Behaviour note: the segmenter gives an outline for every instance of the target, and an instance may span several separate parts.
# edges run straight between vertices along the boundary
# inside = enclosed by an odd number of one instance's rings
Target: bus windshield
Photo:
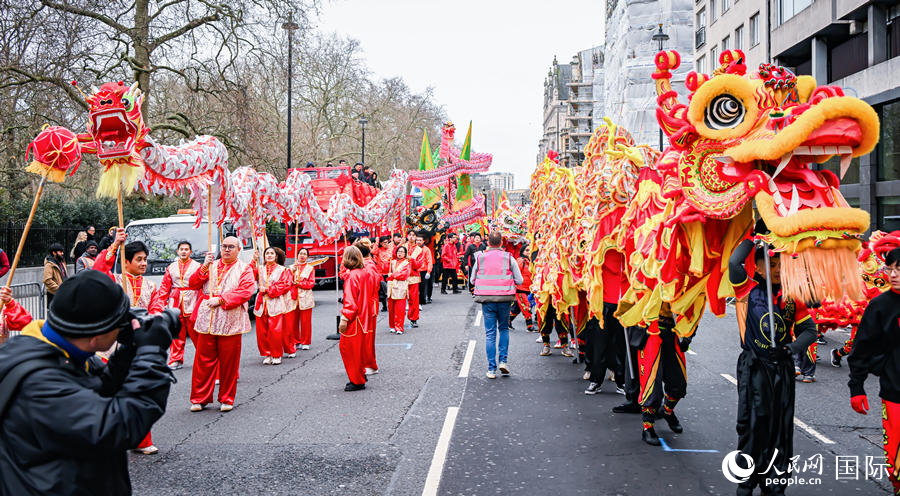
[[[180,223],[168,223],[133,225],[127,228],[128,242],[135,241],[143,241],[149,248],[148,261],[174,261],[177,257],[176,252],[179,241],[187,241],[192,244],[193,253],[192,258],[201,260],[208,249],[208,238],[207,223],[203,222],[198,229],[194,229],[192,223],[184,222]],[[218,243],[218,235],[214,231],[214,244]]]

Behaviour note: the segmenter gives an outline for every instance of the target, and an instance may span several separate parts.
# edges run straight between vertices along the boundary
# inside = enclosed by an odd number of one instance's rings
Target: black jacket
[[[900,295],[890,289],[870,301],[861,319],[854,341],[852,350],[847,360],[850,371],[850,378],[848,385],[852,396],[865,394],[864,383],[870,373],[879,375],[880,397],[891,402],[900,402]]]
[[[120,495],[131,493],[126,452],[137,446],[164,412],[170,385],[171,374],[166,365],[166,355],[157,347],[143,347],[135,351],[124,348],[114,354],[106,366],[93,357],[82,370],[59,348],[43,339],[40,330],[41,321],[30,323],[21,336],[14,337],[0,348],[0,377],[4,377],[12,367],[24,361],[42,358],[56,360],[59,366],[36,370],[24,378],[0,421],[0,496],[86,494]]]

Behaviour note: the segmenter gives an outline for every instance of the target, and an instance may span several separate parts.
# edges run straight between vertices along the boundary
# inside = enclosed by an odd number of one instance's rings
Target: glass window
[[[742,23],[735,29],[734,36],[734,48],[739,50],[743,48],[743,42],[744,27]]]
[[[752,47],[756,46],[759,42],[759,14],[758,12],[750,18],[749,25],[750,46]]]
[[[730,0],[721,0],[721,6],[722,4],[721,11],[723,15],[727,10],[729,10],[731,2]]]
[[[895,101],[882,106],[880,113],[881,129],[881,135],[878,147],[878,180],[900,180],[900,101]]]
[[[858,157],[856,157],[851,160],[850,166],[844,178],[840,180],[840,184],[858,184],[860,181],[860,161]],[[836,156],[819,165],[819,170],[828,170],[834,173],[840,179],[840,156]]]
[[[709,9],[710,23],[715,22],[717,15],[716,4],[716,0],[709,0]]]
[[[730,35],[722,39],[721,46],[723,52],[729,50],[730,48]]]
[[[876,218],[878,219],[877,228],[888,232],[900,229],[900,197],[882,197],[877,199],[877,213]]]
[[[779,26],[812,4],[814,0],[776,0],[776,21]]]
[[[712,70],[716,70],[714,69],[718,67],[719,62],[718,57],[718,51],[716,46],[713,46],[710,51],[710,65]]]
[[[696,71],[699,73],[705,73],[707,72],[706,67],[706,58],[705,56],[701,56],[697,58],[696,63]]]
[[[696,13],[696,29],[700,29],[706,26],[706,11],[705,7]]]

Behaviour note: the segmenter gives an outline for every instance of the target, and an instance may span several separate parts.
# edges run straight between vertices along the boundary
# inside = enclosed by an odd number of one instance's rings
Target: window
[[[705,7],[696,13],[696,21],[695,26],[698,30],[706,26],[706,11]]]
[[[721,11],[723,15],[730,7],[731,0],[721,0]]]
[[[900,101],[893,102],[883,105],[879,114],[881,122],[881,137],[877,149],[879,153],[877,168],[878,174],[878,180],[900,180]]]
[[[735,30],[734,35],[734,48],[739,50],[743,48],[743,40],[744,28],[743,24],[738,26]]]
[[[775,5],[776,13],[775,20],[778,26],[782,24],[812,4],[814,0],[776,0]]]
[[[721,46],[723,52],[724,52],[730,49],[730,35],[722,39]]]
[[[707,72],[706,67],[706,58],[705,56],[701,56],[697,58],[696,63],[696,71],[699,73],[705,73]]]
[[[710,51],[710,65],[712,70],[713,70],[718,67],[719,61],[717,47],[713,46]]]
[[[759,11],[750,18],[749,24],[749,28],[750,46],[751,48],[759,44]]]
[[[716,0],[709,0],[709,17],[710,23],[716,22],[715,21],[717,17],[716,4]]]

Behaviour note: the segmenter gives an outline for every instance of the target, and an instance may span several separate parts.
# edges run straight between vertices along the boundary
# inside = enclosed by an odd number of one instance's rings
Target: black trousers
[[[755,486],[763,487],[766,477],[789,477],[786,471],[793,452],[793,425],[795,402],[795,380],[792,360],[787,358],[776,361],[756,357],[752,351],[743,350],[738,359],[736,374],[738,385],[738,408],[736,428],[738,435],[738,449],[753,459],[756,468],[747,481],[739,485],[737,494],[751,495]],[[784,476],[778,476],[774,469],[763,475],[757,473],[769,466],[775,449],[777,449],[774,466]],[[770,485],[767,490],[774,495],[784,494],[785,485]],[[742,468],[747,468],[741,456],[736,459]]]
[[[586,370],[590,372],[590,382],[602,383],[607,370],[615,372],[617,384],[620,380],[616,342],[617,337],[622,340],[623,328],[614,315],[616,308],[615,304],[604,303],[603,319],[605,324],[601,327],[598,319],[594,318],[589,319],[585,326],[583,333],[586,348],[585,355],[587,362]]]
[[[626,400],[632,403],[637,403],[640,391],[638,356],[638,351],[647,334],[642,327],[632,326],[616,334],[616,353],[617,357],[616,368],[616,381],[617,385],[624,388]],[[630,360],[630,369],[628,362]]]
[[[644,376],[640,380],[645,383],[644,390],[639,394],[642,398],[641,405],[644,409],[643,414],[643,421],[652,424],[655,420],[654,416],[665,400],[668,407],[673,408],[676,403],[686,395],[686,370],[684,362],[684,355],[678,347],[678,340],[674,330],[674,321],[660,318],[658,322],[659,328],[659,337],[647,343],[641,348],[640,355],[643,362],[640,375]]]
[[[540,329],[540,333],[544,344],[548,345],[550,341],[550,336],[554,327],[561,344],[565,347],[568,343],[569,339],[568,328],[568,323],[558,319],[555,309],[552,305],[548,305],[547,310],[542,319]]]
[[[419,301],[420,305],[424,305],[426,303],[426,299],[429,295],[429,288],[432,282],[430,278],[426,279],[426,275],[429,274],[427,271],[420,271],[419,294]]]
[[[458,286],[457,269],[445,268],[443,271],[443,275],[441,283],[441,291],[445,293],[449,282],[452,285],[452,291],[457,291],[459,290]]]

